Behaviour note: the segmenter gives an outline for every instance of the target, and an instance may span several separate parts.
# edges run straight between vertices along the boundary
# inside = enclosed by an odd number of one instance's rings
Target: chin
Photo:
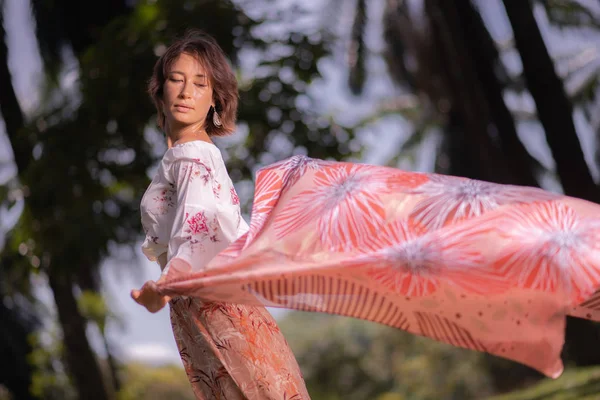
[[[192,125],[199,124],[201,121],[195,118],[192,118],[178,117],[172,119],[174,125],[184,126],[188,126]]]

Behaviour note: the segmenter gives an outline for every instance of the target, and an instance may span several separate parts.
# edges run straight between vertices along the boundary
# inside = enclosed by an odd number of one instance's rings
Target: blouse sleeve
[[[176,206],[175,215],[168,245],[167,258],[168,262],[162,273],[167,274],[171,263],[176,259],[183,260],[195,269],[201,268],[229,244],[232,239],[225,237],[219,218],[227,217],[219,215],[219,209],[213,189],[214,180],[212,167],[198,159],[186,158],[181,158],[174,161],[171,168],[171,175],[176,187]]]

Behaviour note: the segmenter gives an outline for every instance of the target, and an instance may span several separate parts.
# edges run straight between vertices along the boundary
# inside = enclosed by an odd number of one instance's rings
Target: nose
[[[186,98],[190,98],[193,88],[193,83],[189,81],[186,81],[183,85],[180,94],[181,97]]]

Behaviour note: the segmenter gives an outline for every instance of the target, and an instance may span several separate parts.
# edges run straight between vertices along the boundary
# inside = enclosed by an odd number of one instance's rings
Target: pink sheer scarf
[[[324,161],[296,156],[258,171],[250,230],[202,268],[173,259],[167,279],[160,287],[164,294],[190,296],[213,301],[286,308],[343,315],[381,323],[461,347],[487,352],[526,364],[555,379],[563,370],[560,354],[563,345],[566,314],[600,321],[600,295],[594,293],[600,286],[600,205],[534,188],[495,184],[458,177],[409,172],[371,165]]]

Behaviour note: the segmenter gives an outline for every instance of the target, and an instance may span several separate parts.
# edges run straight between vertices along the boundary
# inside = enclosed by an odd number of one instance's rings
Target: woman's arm
[[[187,266],[191,269],[198,270],[202,268],[225,247],[229,244],[230,240],[223,230],[222,221],[229,217],[220,212],[215,194],[214,169],[211,164],[210,155],[198,154],[194,153],[174,162],[170,170],[176,189],[176,201],[175,214],[169,237],[166,265],[162,272],[167,275],[172,265]],[[191,158],[197,154],[198,158]]]
[[[219,220],[218,209],[213,189],[212,169],[197,158],[185,157],[172,164],[171,172],[177,195],[175,216],[168,246],[168,252],[160,255],[157,259],[163,271],[159,280],[146,282],[142,288],[131,292],[132,298],[152,312],[157,312],[170,300],[167,296],[159,296],[157,284],[164,281],[171,265],[175,263],[186,265],[197,265],[206,263],[230,242],[223,235]]]
[[[143,306],[153,313],[157,312],[165,306],[171,299],[169,296],[161,296],[158,292],[157,285],[166,279],[166,275],[162,274],[160,278],[156,281],[149,281],[144,284],[140,290],[131,290],[131,297],[139,304]],[[163,270],[167,263],[167,253],[165,252],[158,257],[158,262]]]

